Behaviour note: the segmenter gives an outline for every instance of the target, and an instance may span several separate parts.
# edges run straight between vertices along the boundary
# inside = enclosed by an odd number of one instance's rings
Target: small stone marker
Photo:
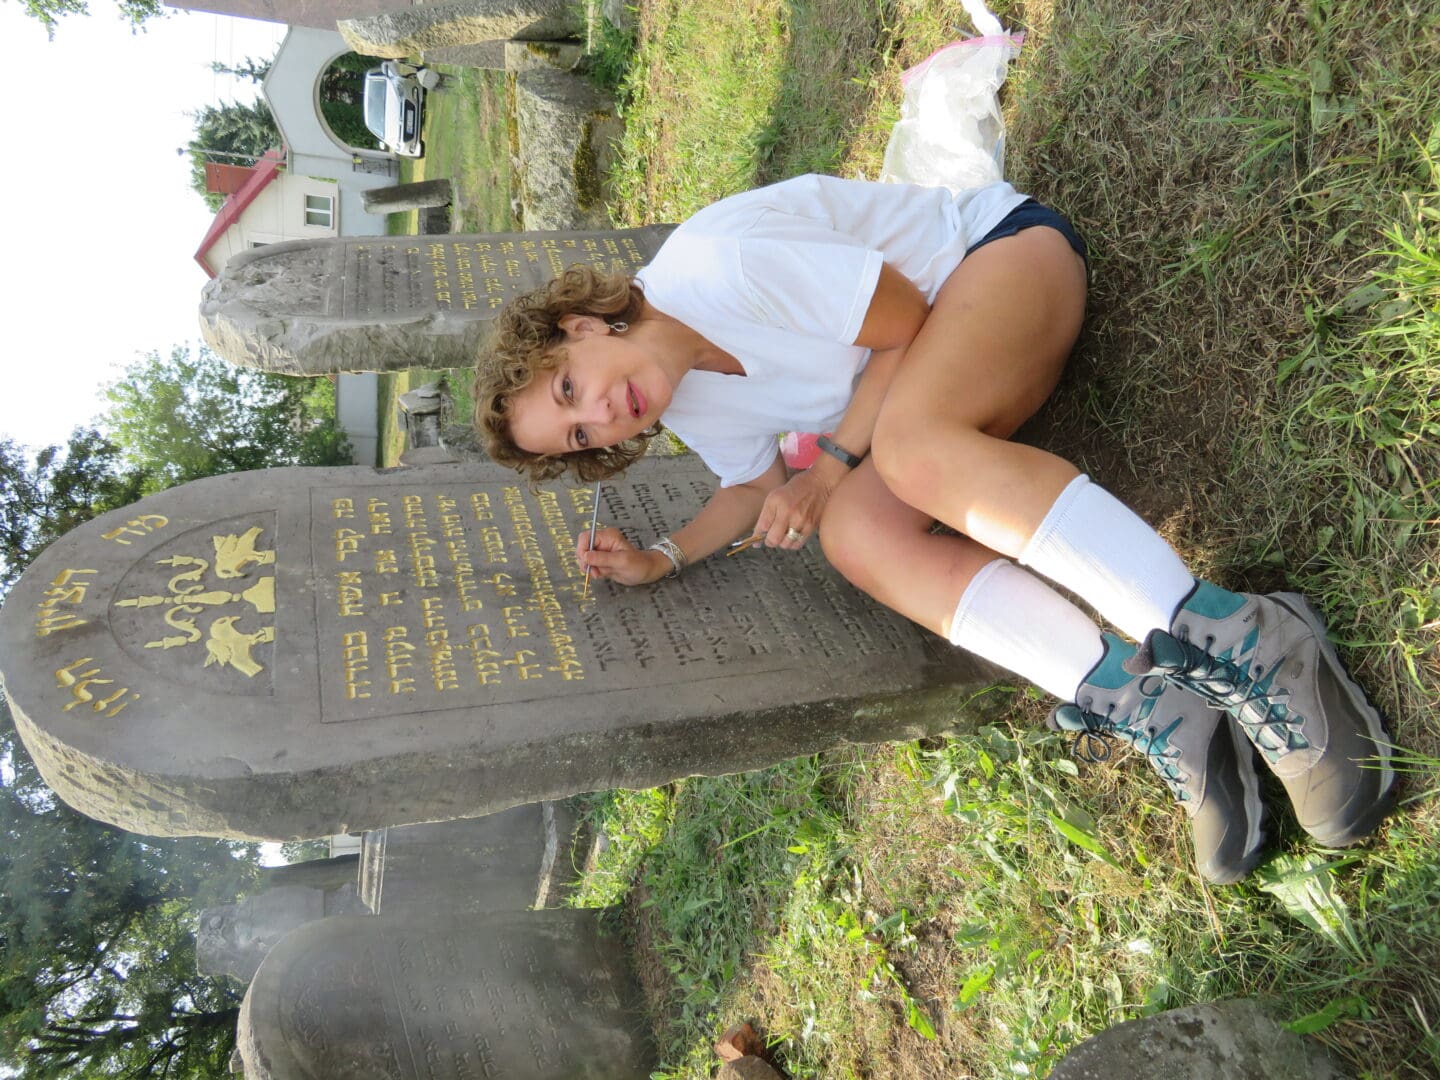
[[[1051,1071],[1050,1080],[1114,1080],[1133,1077],[1154,1080],[1347,1080],[1318,1041],[1287,1031],[1255,1000],[1233,1000],[1187,1007],[1119,1024],[1079,1044]]]
[[[562,909],[443,919],[339,918],[308,925],[287,936],[262,964],[242,1004],[237,1037],[249,1080],[467,1080],[502,1076],[533,1080],[634,1080],[647,1076],[657,1064],[636,990],[617,938],[600,936],[596,911]]]
[[[454,464],[383,471],[364,467],[276,469],[215,477],[170,489],[79,527],[37,557],[0,607],[0,660],[16,724],[46,782],[74,808],[123,828],[160,835],[207,835],[280,840],[487,814],[513,806],[613,787],[644,788],[690,775],[745,771],[844,743],[905,739],[975,727],[984,717],[969,701],[995,672],[862,596],[827,566],[814,543],[800,554],[763,549],[703,560],[680,577],[633,590],[599,582],[586,599],[573,545],[591,516],[593,489],[556,482],[531,491],[514,473],[494,465]],[[694,458],[647,458],[602,489],[600,517],[646,543],[690,520],[712,490],[713,478]]]
[[[488,322],[509,297],[532,290],[577,262],[632,273],[650,261],[674,225],[654,225],[624,230],[340,238],[281,242],[238,254],[202,291],[201,328],[208,345],[231,363],[287,374],[310,376],[345,371],[469,367],[486,334]]]

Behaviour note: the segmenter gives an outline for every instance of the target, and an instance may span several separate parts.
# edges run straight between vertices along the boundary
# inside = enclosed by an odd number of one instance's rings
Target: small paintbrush
[[[594,495],[594,502],[589,534],[589,550],[593,552],[597,526],[601,482],[597,482]],[[588,599],[588,592],[590,577],[589,567],[585,571],[585,579],[582,594],[582,599]]]

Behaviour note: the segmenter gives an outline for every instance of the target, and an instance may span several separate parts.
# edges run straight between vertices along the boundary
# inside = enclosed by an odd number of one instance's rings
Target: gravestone
[[[1257,1000],[1232,1000],[1186,1007],[1119,1024],[1080,1043],[1051,1071],[1050,1080],[1113,1080],[1120,1077],[1141,1077],[1152,1080],[1348,1080],[1318,1041],[1287,1030]]]
[[[573,0],[432,0],[421,5],[340,19],[335,24],[351,49],[361,55],[400,58],[444,48],[504,39],[548,41],[583,37],[584,19]]]
[[[862,596],[829,568],[814,543],[798,554],[763,548],[701,561],[682,576],[631,590],[600,581],[586,593],[573,545],[590,520],[594,491],[558,481],[531,489],[508,470],[487,463],[383,470],[364,467],[274,469],[207,478],[162,492],[86,523],[51,545],[32,563],[0,608],[0,662],[16,724],[46,782],[72,807],[120,827],[144,833],[284,840],[485,814],[590,790],[649,787],[689,775],[746,771],[841,744],[916,738],[983,723],[994,671]],[[691,519],[712,491],[713,479],[696,459],[645,458],[600,491],[600,518],[646,543]]]
[[[363,834],[358,895],[368,909],[377,914],[420,917],[525,910],[555,905],[561,898],[562,887],[575,879],[573,840],[578,819],[567,803],[548,802],[517,807],[479,818],[378,829]]]
[[[197,969],[201,974],[233,977],[247,984],[263,959],[286,934],[309,922],[342,914],[364,914],[365,908],[360,899],[356,882],[331,891],[295,885],[279,886],[257,892],[231,904],[213,905],[200,911],[196,936]]]
[[[635,986],[617,938],[600,935],[597,912],[566,909],[466,917],[401,919],[384,916],[333,919],[305,926],[286,937],[261,966],[243,1001],[237,1037],[248,1080],[477,1080],[486,1076],[537,1080],[634,1080],[647,1076],[657,1064]]]
[[[623,230],[339,238],[287,241],[236,254],[203,290],[200,311],[202,332],[209,347],[234,364],[287,374],[311,376],[343,371],[465,367],[472,365],[490,320],[507,299],[542,285],[572,264],[587,263],[608,270],[632,273],[649,261],[675,226],[655,225]]]

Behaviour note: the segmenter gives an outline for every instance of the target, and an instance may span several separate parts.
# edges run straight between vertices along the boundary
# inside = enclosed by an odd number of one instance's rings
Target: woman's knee
[[[942,424],[926,417],[907,416],[896,410],[882,413],[878,419],[872,437],[871,453],[876,469],[887,488],[905,503],[915,506],[932,494],[945,476],[954,481],[953,461],[964,459],[966,443],[985,438],[979,430],[962,420],[950,418]]]

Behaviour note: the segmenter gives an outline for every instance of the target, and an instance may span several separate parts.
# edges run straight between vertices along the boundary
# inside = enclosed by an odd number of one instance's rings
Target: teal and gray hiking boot
[[[1136,675],[1161,675],[1226,711],[1237,721],[1285,787],[1301,826],[1324,845],[1343,846],[1355,843],[1376,829],[1393,804],[1395,784],[1391,745],[1379,714],[1341,664],[1319,617],[1302,597],[1284,592],[1269,595],[1235,594],[1201,581],[1176,611],[1170,633],[1154,630],[1126,667]]]
[[[1251,745],[1224,713],[1161,677],[1129,674],[1122,665],[1134,655],[1134,647],[1110,634],[1104,634],[1105,655],[1077,690],[1075,704],[1063,704],[1053,711],[1047,723],[1055,730],[1076,732],[1075,756],[1094,761],[1109,757],[1109,738],[1118,738],[1143,753],[1190,818],[1200,873],[1212,882],[1226,884],[1241,880],[1253,867],[1260,856],[1262,805]]]

